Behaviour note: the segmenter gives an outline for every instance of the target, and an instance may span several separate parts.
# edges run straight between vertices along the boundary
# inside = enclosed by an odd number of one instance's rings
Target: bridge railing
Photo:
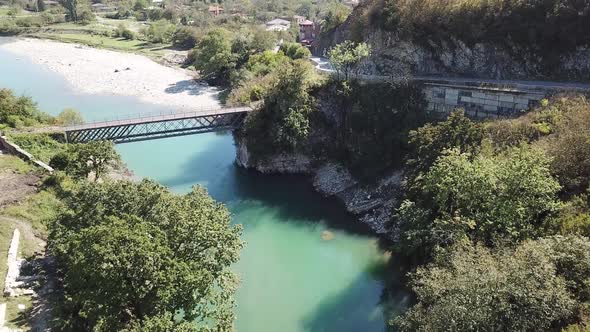
[[[128,123],[129,121],[146,122],[162,120],[169,120],[187,118],[208,115],[214,115],[252,111],[252,106],[223,107],[212,105],[208,107],[202,106],[198,110],[188,111],[168,111],[146,112],[135,113],[120,115],[122,114],[117,114],[113,117],[109,118],[98,119],[79,125],[66,127],[64,131],[73,131],[93,128],[97,127],[122,125]]]

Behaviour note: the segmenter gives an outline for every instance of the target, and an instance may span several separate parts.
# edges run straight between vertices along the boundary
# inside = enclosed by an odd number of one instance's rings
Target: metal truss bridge
[[[117,143],[125,143],[149,140],[218,131],[234,130],[240,127],[247,113],[252,111],[252,107],[237,107],[233,108],[221,108],[188,112],[145,114],[127,118],[100,122],[65,128],[67,143],[83,143],[94,141],[108,140]]]

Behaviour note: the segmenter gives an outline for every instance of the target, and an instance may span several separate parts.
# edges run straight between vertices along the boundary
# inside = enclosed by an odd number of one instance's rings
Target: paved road
[[[590,91],[590,83],[572,82],[543,81],[535,80],[506,80],[484,79],[473,78],[453,77],[429,76],[414,76],[413,80],[450,84],[485,84],[509,86],[518,89],[537,90],[535,89],[546,90],[573,90]],[[310,59],[318,71],[331,74],[335,72],[328,59],[321,57],[312,57]],[[357,75],[363,79],[381,81],[390,79],[390,76],[376,75]]]

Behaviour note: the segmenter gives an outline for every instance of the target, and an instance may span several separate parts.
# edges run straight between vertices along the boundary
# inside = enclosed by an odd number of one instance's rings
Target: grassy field
[[[20,174],[28,173],[34,169],[33,166],[19,158],[14,156],[7,155],[0,158],[0,172],[8,170],[12,170]]]
[[[0,209],[0,215],[7,216],[28,222],[31,226],[31,230],[38,238],[45,238],[47,229],[47,221],[55,217],[61,206],[61,203],[52,191],[42,190],[34,195],[30,196],[21,203],[13,205]]]
[[[166,49],[172,45],[160,44],[152,44],[139,40],[126,40],[122,38],[116,38],[99,35],[95,35],[84,33],[39,32],[39,33],[30,34],[32,37],[55,40],[60,42],[77,43],[94,47],[117,51],[128,52],[140,54],[157,60],[166,54]]]

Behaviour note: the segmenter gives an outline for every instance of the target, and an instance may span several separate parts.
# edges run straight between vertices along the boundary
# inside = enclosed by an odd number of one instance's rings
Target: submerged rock
[[[330,241],[334,239],[334,233],[333,233],[329,231],[323,231],[321,236],[322,240],[326,241]]]

